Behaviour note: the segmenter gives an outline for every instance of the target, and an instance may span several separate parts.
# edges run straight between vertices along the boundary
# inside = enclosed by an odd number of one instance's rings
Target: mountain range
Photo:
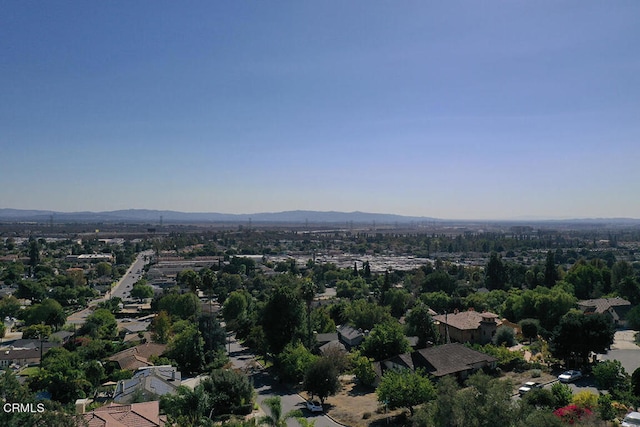
[[[516,218],[509,220],[480,221],[468,220],[454,220],[380,213],[324,211],[298,210],[247,214],[231,214],[207,212],[185,212],[166,210],[132,209],[95,212],[90,211],[64,212],[45,210],[31,210],[0,208],[0,222],[32,222],[47,223],[53,220],[56,223],[147,223],[156,224],[162,222],[166,224],[173,223],[191,224],[196,223],[219,223],[223,222],[238,223],[326,223],[343,224],[347,223],[360,224],[414,224],[434,222],[443,223],[488,223],[492,222],[507,223],[581,224],[627,226],[640,226],[640,219],[626,218],[576,218],[572,219]]]
[[[231,214],[202,212],[194,213],[165,210],[132,209],[96,212],[85,211],[79,212],[61,212],[42,210],[27,210],[3,208],[0,211],[0,221],[8,222],[48,222],[53,219],[56,223],[65,222],[132,222],[157,223],[161,221],[165,223],[242,222],[305,223],[344,223],[348,222],[361,223],[375,223],[386,224],[434,221],[434,218],[405,216],[401,215],[359,212],[315,211],[301,210],[247,214]]]

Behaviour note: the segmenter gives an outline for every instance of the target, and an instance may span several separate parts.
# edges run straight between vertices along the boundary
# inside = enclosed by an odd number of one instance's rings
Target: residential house
[[[348,325],[342,325],[337,328],[338,337],[339,341],[343,343],[345,347],[349,349],[357,346],[361,344],[364,339],[365,335],[362,330],[356,329]]]
[[[485,344],[489,343],[502,323],[496,314],[488,312],[478,312],[470,310],[466,311],[434,316],[433,319],[436,323],[438,327],[440,335],[445,338],[447,342],[474,343]]]
[[[166,350],[167,346],[166,344],[152,343],[145,343],[122,351],[115,354],[108,358],[107,360],[118,363],[120,369],[135,370],[139,368],[154,365],[148,360],[152,355],[159,356]]]
[[[41,358],[40,348],[22,348],[20,349],[10,349],[0,350],[0,369],[4,369],[13,365],[22,367],[32,365],[36,365],[40,363],[40,356]],[[47,352],[43,350],[43,354]]]
[[[80,405],[78,410],[82,415],[82,421],[79,425],[91,427],[126,427],[130,426],[145,427],[163,427],[166,423],[166,416],[160,415],[159,406],[159,401],[149,401],[151,402],[136,403],[128,405],[111,404],[106,406],[101,407],[89,412],[84,413],[84,405]]]
[[[631,307],[631,303],[623,298],[617,297],[613,298],[603,298],[578,301],[578,307],[586,314],[592,314],[596,313],[600,314],[604,314],[611,319],[615,326],[625,326],[627,322],[626,320],[626,316]]]
[[[181,373],[174,367],[170,365],[163,365],[159,366],[151,366],[139,368],[135,373],[132,378],[118,381],[113,397],[114,403],[130,403],[134,398],[141,397],[147,399],[175,393],[177,388],[181,385]]]
[[[461,381],[465,379],[472,373],[484,368],[493,369],[497,366],[497,358],[471,349],[460,343],[451,343],[418,350],[411,353],[400,354],[386,360],[374,363],[374,369],[380,378],[387,369],[408,369],[414,371],[420,368],[433,377],[438,378],[448,375],[454,375]]]

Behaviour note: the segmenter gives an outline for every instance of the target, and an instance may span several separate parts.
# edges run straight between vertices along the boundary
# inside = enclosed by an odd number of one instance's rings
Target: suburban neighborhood
[[[636,333],[640,320],[636,231],[620,232],[616,245],[579,238],[584,231],[568,229],[556,233],[553,242],[530,235],[522,240],[512,227],[499,232],[462,234],[456,229],[412,231],[352,229],[322,233],[264,228],[227,230],[175,229],[169,225],[163,233],[142,228],[123,239],[118,229],[54,238],[70,231],[64,225],[20,238],[21,225],[3,225],[0,312],[5,320],[0,359],[4,380],[4,396],[14,393],[45,405],[44,413],[0,413],[8,423],[15,419],[57,419],[60,425],[137,425],[135,419],[146,419],[147,425],[264,425],[271,416],[288,418],[287,425],[376,426],[380,421],[390,425],[443,425],[440,417],[452,417],[451,425],[461,425],[478,416],[468,406],[482,410],[482,402],[467,394],[474,388],[493,395],[518,425],[561,424],[570,418],[580,423],[610,423],[623,418],[639,404],[640,355]],[[394,263],[381,269],[371,267],[378,255]],[[342,264],[320,261],[322,253],[329,253]],[[408,265],[402,261],[409,258],[421,266]],[[464,407],[449,401],[454,394]],[[500,248],[485,253],[479,247]]]

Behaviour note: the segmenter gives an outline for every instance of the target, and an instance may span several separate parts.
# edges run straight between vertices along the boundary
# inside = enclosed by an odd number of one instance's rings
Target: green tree
[[[500,256],[496,252],[492,252],[485,271],[485,285],[489,290],[498,289],[505,289],[507,281],[507,271],[505,265],[504,265]]]
[[[31,325],[25,328],[23,331],[22,339],[39,339],[41,338],[44,339],[51,335],[52,331],[51,326],[43,324],[37,324],[35,325]]]
[[[177,283],[181,286],[188,288],[191,292],[196,293],[198,289],[202,286],[201,278],[195,271],[188,269],[180,272],[177,276]]]
[[[282,405],[280,396],[273,396],[264,400],[263,403],[269,409],[270,415],[266,415],[259,418],[258,423],[260,425],[266,425],[270,427],[286,427],[288,419],[302,416],[302,412],[299,410],[290,411],[283,415],[282,412]]]
[[[55,330],[64,325],[66,321],[66,316],[60,303],[52,299],[44,299],[41,304],[36,304],[27,309],[25,315],[25,321],[27,325],[41,324],[42,323],[50,326]]]
[[[211,406],[210,396],[205,390],[203,385],[201,383],[193,389],[183,386],[178,387],[175,394],[165,394],[160,399],[160,407],[167,415],[169,425],[175,425],[192,427],[201,426],[203,421],[207,420],[209,414],[207,411]]]
[[[616,390],[628,389],[630,385],[630,379],[620,361],[616,360],[606,360],[597,363],[592,369],[592,373],[599,388],[611,391]]]
[[[555,409],[556,399],[553,393],[550,389],[542,388],[534,388],[525,394],[522,398],[524,402],[534,407],[538,408],[542,408]]]
[[[339,372],[332,360],[325,357],[321,357],[312,362],[307,369],[304,376],[303,387],[307,391],[313,396],[317,396],[323,405],[327,397],[336,393],[340,390],[340,382],[338,378]]]
[[[3,319],[8,316],[11,317],[15,317],[19,313],[21,305],[18,299],[12,295],[5,295],[0,301],[0,318]]]
[[[145,299],[152,298],[154,294],[153,289],[151,286],[145,284],[140,282],[134,284],[130,292],[131,298],[137,298],[141,302]]]
[[[291,340],[295,333],[300,328],[303,312],[302,303],[296,292],[286,286],[280,285],[274,289],[264,308],[262,325],[267,343],[271,352],[276,354],[280,353]]]
[[[318,357],[314,355],[299,341],[297,342],[287,344],[281,353],[277,356],[278,365],[281,377],[286,380],[298,382],[303,380],[305,373],[317,358]]]
[[[353,372],[361,383],[367,386],[372,386],[377,378],[377,375],[372,365],[373,359],[367,357],[362,355],[358,351],[351,353],[351,361]]]
[[[392,320],[388,307],[383,307],[376,304],[368,302],[364,300],[356,300],[347,306],[345,313],[348,320],[353,324],[355,328],[365,330],[371,330],[378,324],[388,322]]]
[[[36,239],[30,241],[29,246],[29,264],[33,267],[34,267],[39,264],[40,260],[40,246],[37,241]]]
[[[439,313],[443,313],[449,310],[453,307],[453,298],[441,291],[437,292],[433,292],[422,294],[419,299],[430,308]]]
[[[634,396],[639,397],[640,397],[640,368],[638,368],[632,373],[631,378],[631,390]]]
[[[602,269],[598,268],[596,265],[583,263],[575,263],[564,277],[564,281],[572,285],[574,290],[575,296],[579,299],[586,299],[598,297],[602,294],[605,288],[605,282]]]
[[[41,368],[36,376],[32,378],[30,384],[32,388],[36,390],[41,389],[48,390],[52,395],[52,399],[64,403],[72,402],[79,398],[86,397],[87,392],[91,389],[91,384],[85,379],[85,372],[82,366],[82,361],[77,353],[73,353],[61,347],[57,347],[49,350],[42,358]]]
[[[480,371],[470,376],[466,383],[467,387],[457,392],[454,410],[454,418],[456,425],[484,427],[490,427],[502,425],[514,425],[517,417],[512,401],[512,385],[509,381],[494,379]]]
[[[102,277],[111,276],[112,274],[112,267],[110,263],[106,262],[100,262],[95,266],[96,273],[98,277]]]
[[[551,390],[555,398],[555,407],[558,408],[566,406],[570,404],[572,400],[573,396],[573,392],[571,388],[568,384],[564,384],[559,382],[557,382],[552,385]]]
[[[220,354],[225,354],[225,346],[227,338],[225,331],[216,317],[208,315],[201,315],[198,320],[198,328],[204,341],[205,360],[207,364],[215,363],[226,363],[226,354],[223,360],[217,360],[220,358]]]
[[[117,333],[117,322],[114,315],[108,309],[98,309],[88,316],[84,324],[79,331],[80,335],[87,335],[93,338],[97,339],[110,340],[115,338]]]
[[[306,279],[300,286],[300,294],[302,299],[305,303],[306,307],[306,314],[307,326],[306,343],[308,347],[312,347],[313,343],[312,321],[311,314],[311,305],[315,297],[317,291],[317,287],[310,279]]]
[[[405,314],[410,303],[412,299],[412,296],[406,290],[402,289],[398,289],[394,288],[387,291],[384,298],[383,303],[384,305],[389,307],[391,315],[396,318],[399,318]]]
[[[405,353],[409,351],[410,347],[401,327],[396,321],[390,321],[378,325],[374,327],[362,343],[361,348],[362,354],[375,360],[383,360],[396,355]]]
[[[435,388],[429,379],[418,372],[413,372],[405,369],[403,370],[389,370],[384,374],[376,391],[379,402],[383,403],[392,409],[403,407],[408,409],[413,416],[415,406],[428,402],[436,397],[436,392]]]
[[[254,389],[247,375],[230,369],[216,369],[211,372],[210,376],[201,383],[204,391],[211,397],[209,399],[211,407],[206,409],[214,415],[235,414],[251,411],[254,393]]]
[[[205,366],[204,341],[198,329],[192,324],[187,324],[185,328],[175,335],[169,344],[168,350],[166,356],[175,361],[180,371],[187,375],[197,374],[202,372]]]
[[[536,319],[524,319],[519,322],[520,327],[522,331],[522,335],[529,340],[529,342],[531,345],[532,339],[537,338],[539,329],[539,321]]]
[[[246,312],[249,304],[248,300],[251,296],[245,291],[232,291],[229,295],[225,301],[223,307],[223,315],[226,322],[231,322],[242,317],[246,315]]]
[[[544,280],[544,285],[549,288],[553,287],[556,283],[559,278],[557,268],[555,262],[555,257],[554,252],[551,250],[547,252],[545,265]]]
[[[517,342],[515,336],[514,330],[510,327],[503,326],[498,328],[496,333],[492,340],[494,345],[499,346],[503,346],[510,347],[514,346]]]
[[[615,331],[612,323],[605,315],[599,314],[592,314],[586,315],[577,311],[571,311],[564,316],[555,330],[550,342],[550,347],[553,355],[558,358],[565,360],[566,363],[586,363],[588,355],[592,352],[599,353],[605,353],[613,341]]]
[[[407,334],[410,336],[418,336],[418,348],[425,348],[429,342],[434,343],[438,342],[438,333],[434,322],[429,312],[429,308],[424,304],[418,304],[411,310],[406,319],[407,329]]]
[[[24,280],[19,280],[16,295],[17,298],[22,298],[29,299],[33,302],[40,302],[44,301],[47,295],[47,288],[42,281]],[[5,284],[7,281],[5,278]]]
[[[166,311],[162,310],[153,319],[151,328],[154,333],[153,337],[156,342],[161,343],[167,343],[169,338],[169,334],[171,329],[171,321],[170,317]]]

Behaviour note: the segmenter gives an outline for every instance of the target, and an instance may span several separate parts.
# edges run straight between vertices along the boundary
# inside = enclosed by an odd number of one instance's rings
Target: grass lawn
[[[38,373],[39,369],[39,367],[29,367],[22,369],[18,375],[30,377],[35,375]]]

